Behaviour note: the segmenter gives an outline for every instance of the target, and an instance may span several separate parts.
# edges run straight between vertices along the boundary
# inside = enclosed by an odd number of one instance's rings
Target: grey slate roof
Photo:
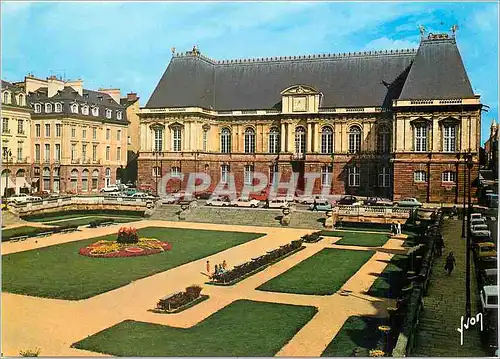
[[[79,106],[79,116],[87,117],[90,119],[98,119],[102,121],[110,121],[127,123],[126,114],[126,108],[115,101],[110,95],[96,91],[85,89],[82,92],[83,96],[70,86],[65,86],[63,90],[58,91],[58,93],[49,98],[47,92],[47,88],[43,87],[28,95],[30,99],[31,104],[39,103],[41,104],[50,103],[54,104],[57,102],[63,103],[62,114],[72,114],[70,107],[72,103],[77,103]],[[81,112],[81,105],[85,104],[89,105],[89,115],[83,115]],[[91,110],[92,106],[96,106],[99,107],[99,116],[93,116]],[[112,114],[111,119],[106,118],[105,109],[112,109]],[[117,111],[121,111],[122,115],[122,120],[117,120]],[[44,106],[42,106],[42,113],[36,115],[44,114]]]
[[[7,81],[1,80],[1,90],[8,89],[11,93],[11,101],[10,105],[19,106],[17,96],[20,93],[24,93],[23,89],[18,86]],[[30,107],[29,103],[29,99],[27,95],[25,98],[25,105],[20,107]]]
[[[281,97],[280,93],[289,86],[301,84],[312,86],[323,94],[321,107],[350,107],[389,106],[392,100],[406,96],[418,99],[433,95],[439,98],[474,97],[463,65],[455,41],[430,40],[422,43],[418,51],[406,50],[349,54],[305,56],[291,58],[221,61],[216,61],[206,58],[195,51],[173,57],[151,96],[145,107],[149,108],[197,106],[210,109],[221,110],[268,109],[280,107]]]
[[[473,98],[474,94],[460,55],[459,51],[453,38],[448,39],[432,40],[423,40],[420,46],[399,98],[402,100],[413,99],[439,99],[462,98]]]

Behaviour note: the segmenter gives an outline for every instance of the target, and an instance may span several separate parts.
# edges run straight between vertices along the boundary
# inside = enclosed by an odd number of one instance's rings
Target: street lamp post
[[[466,314],[466,318],[470,318],[471,312],[471,305],[470,280],[471,282],[470,273],[471,270],[470,265],[471,239],[471,229],[467,228],[466,256],[466,309],[465,307]],[[467,167],[468,171],[467,175],[468,195],[468,207],[467,214],[468,220],[467,224],[470,228],[471,215],[471,192],[470,188],[471,184],[471,171],[473,167],[472,154],[469,152],[467,155]]]
[[[466,154],[465,152],[463,156],[464,160],[464,164],[463,168],[464,170],[463,177],[463,201],[462,222],[462,230],[461,237],[465,239],[466,235],[465,230],[466,223],[465,225],[466,219],[465,221],[466,215],[465,209],[466,207],[466,186],[467,188],[466,181],[466,173],[467,164],[466,160],[467,160]]]
[[[6,165],[6,182],[4,192],[4,196],[7,196],[8,192],[8,188],[9,172],[9,158],[13,157],[12,156],[12,153],[10,149],[4,148],[3,155],[4,159],[5,157]]]

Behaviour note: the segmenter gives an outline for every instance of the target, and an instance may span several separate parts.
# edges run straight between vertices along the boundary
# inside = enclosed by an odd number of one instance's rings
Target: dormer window
[[[41,104],[38,104],[38,103],[34,105],[34,109],[35,113],[41,113]]]
[[[99,108],[97,107],[93,107],[92,110],[92,115],[94,116],[98,116],[99,114]]]
[[[18,106],[25,106],[25,96],[23,94],[19,94],[18,97],[18,101],[17,101]]]
[[[52,104],[48,103],[46,103],[45,106],[45,112],[47,113],[51,113],[52,111]]]
[[[10,104],[11,100],[11,95],[9,91],[5,91],[3,94],[2,98],[2,102],[6,104]]]
[[[89,94],[88,93],[84,93],[83,96],[83,98],[88,99],[89,98]]]
[[[110,119],[112,115],[112,111],[110,109],[106,109],[106,118]]]
[[[89,107],[87,105],[83,105],[82,108],[82,114],[85,115],[89,115]]]
[[[56,103],[55,106],[55,112],[59,113],[62,112],[62,104],[60,103]]]
[[[71,105],[71,112],[74,113],[78,113],[78,104],[75,103]]]
[[[122,118],[122,112],[121,111],[117,111],[116,116],[118,120],[121,120]]]
[[[101,96],[99,96],[97,97],[99,101],[102,101],[103,99],[103,97]]]

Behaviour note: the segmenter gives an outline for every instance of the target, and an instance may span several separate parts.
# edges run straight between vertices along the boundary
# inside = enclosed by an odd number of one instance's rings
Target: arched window
[[[443,128],[443,151],[446,152],[455,152],[456,150],[456,126],[454,125],[444,125]]]
[[[25,177],[26,171],[23,169],[19,169],[16,173],[16,177],[18,178],[22,178]]]
[[[121,120],[122,118],[122,111],[117,111],[116,116],[118,120]]]
[[[8,104],[10,103],[11,95],[9,91],[5,91],[3,94],[2,101],[3,103]]]
[[[83,192],[87,192],[89,188],[88,187],[88,183],[89,171],[86,169],[85,168],[82,172],[82,190]]]
[[[352,153],[356,153],[360,151],[361,149],[361,129],[359,126],[355,125],[356,126],[351,126],[349,130],[349,152]]]
[[[105,173],[105,187],[109,187],[111,183],[111,170],[110,168],[106,168]]]
[[[62,104],[60,103],[56,103],[55,106],[55,112],[58,113],[62,112]]]
[[[87,105],[83,105],[82,108],[82,114],[85,115],[89,115],[89,107]]]
[[[304,155],[306,151],[306,131],[304,127],[300,126],[296,128],[295,133],[295,153],[298,155]]]
[[[172,128],[172,137],[173,151],[181,151],[182,149],[182,131],[181,127],[177,126],[177,127]]]
[[[59,167],[55,167],[53,170],[53,191],[57,193],[60,191],[60,169]]]
[[[110,119],[112,115],[112,111],[110,109],[106,109],[106,118]]]
[[[390,151],[390,132],[388,127],[384,125],[379,127],[377,139],[377,148],[379,153],[389,153]]]
[[[41,111],[41,104],[35,104],[34,107],[35,113],[40,113]]]
[[[248,128],[245,130],[244,137],[244,152],[247,153],[254,153],[255,151],[255,132],[252,128]]]
[[[60,167],[57,167],[53,168],[53,176],[56,177],[60,177]]]
[[[71,112],[74,113],[78,113],[78,104],[75,103],[71,105]]]
[[[333,153],[333,131],[331,127],[327,126],[326,126],[322,128],[321,141],[321,153],[324,154],[328,154]]]
[[[280,144],[280,134],[278,128],[274,127],[270,129],[269,138],[269,153],[273,153],[274,154],[279,152]]]
[[[414,150],[417,152],[426,152],[427,150],[427,135],[428,129],[426,124],[422,123],[417,123],[414,127]]]
[[[92,190],[97,190],[98,188],[99,171],[96,169],[94,169],[92,173]]]
[[[71,172],[71,190],[76,193],[77,191],[78,175],[78,171],[77,169],[73,169]]]
[[[208,132],[209,130],[205,128],[203,128],[202,139],[202,151],[206,152],[208,147]]]
[[[456,180],[456,176],[455,172],[451,171],[446,171],[442,173],[442,182],[449,183],[454,183]]]
[[[220,142],[221,149],[221,153],[231,153],[231,133],[230,129],[226,128],[223,128],[221,132],[221,144]]]
[[[47,113],[51,113],[52,111],[52,104],[50,103],[46,103],[45,106],[45,112]]]
[[[96,106],[92,108],[92,115],[94,116],[98,116],[99,114],[99,108]]]
[[[24,94],[20,94],[18,95],[18,99],[17,101],[19,106],[25,106],[26,102],[25,103],[25,98]]]
[[[426,172],[422,170],[419,170],[414,172],[414,182],[426,182]]]

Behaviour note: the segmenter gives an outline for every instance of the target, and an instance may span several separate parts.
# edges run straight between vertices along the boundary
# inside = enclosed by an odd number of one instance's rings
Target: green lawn
[[[326,236],[341,237],[343,238],[335,243],[338,245],[349,245],[371,247],[376,247],[383,246],[390,237],[386,234],[365,233],[355,232],[333,231],[322,231],[322,235]]]
[[[95,217],[93,216],[109,218],[111,217],[115,218],[122,217],[126,218],[135,217],[144,218],[137,214],[140,212],[125,211],[119,212],[121,211],[115,211],[107,213],[102,211],[67,211],[70,213],[62,212],[56,212],[45,215],[34,216],[28,217],[23,218],[24,220],[32,222],[40,222],[42,223],[68,219],[72,219],[90,216]]]
[[[26,226],[22,226],[20,227],[12,228],[6,230],[2,229],[2,240],[13,237],[29,235],[35,232],[40,231],[39,227]],[[51,230],[47,227],[47,231]]]
[[[360,268],[374,253],[373,251],[359,251],[335,249],[326,248],[322,250],[315,255],[298,264],[279,276],[263,284],[257,289],[266,291],[314,295],[329,295],[337,292],[348,279],[357,272]]]
[[[73,219],[66,219],[60,220],[60,219],[53,221],[45,221],[44,223],[48,225],[65,225],[70,226],[74,225],[81,226],[88,225],[90,222],[101,219],[113,219],[115,223],[123,223],[139,221],[144,219],[141,217],[128,217],[122,216],[124,217],[106,216],[90,216],[88,217],[76,217]]]
[[[233,357],[270,357],[275,355],[314,315],[318,310],[313,307],[259,302],[240,300],[233,303],[212,315],[192,328],[184,329],[148,323],[132,321],[125,321],[74,344],[76,348],[118,356],[128,356],[171,357],[182,356]]]
[[[380,331],[377,329],[379,325],[386,325],[383,319],[372,317],[364,317],[350,316],[347,320],[333,340],[330,343],[322,354],[321,357],[350,357],[355,348],[361,349],[358,356],[365,357],[369,357],[369,350],[370,350],[375,348],[380,337]]]
[[[407,256],[405,255],[395,255],[390,261],[384,270],[371,286],[367,293],[376,297],[393,298],[397,297],[403,285],[405,277],[404,269],[406,268]]]
[[[78,254],[79,249],[99,240],[116,240],[116,234],[57,245],[2,256],[2,267],[3,291],[42,297],[77,300],[91,297],[125,285],[135,280],[146,277],[219,252],[229,248],[261,237],[264,234],[153,227],[148,227],[138,231],[140,236],[151,237],[170,242],[173,247],[171,251],[145,256],[122,258],[92,258]],[[205,270],[203,265],[199,271]]]

